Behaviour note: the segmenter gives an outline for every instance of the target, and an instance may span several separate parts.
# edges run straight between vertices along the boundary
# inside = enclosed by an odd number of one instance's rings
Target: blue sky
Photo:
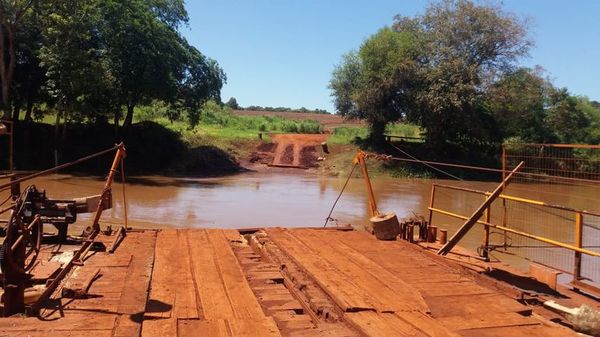
[[[319,108],[333,112],[333,106],[327,85],[334,67],[339,61],[342,54],[359,47],[364,40],[384,25],[391,25],[396,14],[411,16],[423,12],[430,1],[404,0],[389,1],[379,0],[362,1],[354,0],[218,0],[208,1],[188,0],[186,4],[190,19],[189,27],[182,30],[189,42],[206,55],[217,60],[227,73],[228,81],[222,91],[223,101],[234,96],[242,107],[250,105]],[[530,19],[530,36],[536,43],[529,56],[520,63],[527,66],[542,65],[556,86],[566,87],[574,94],[587,96],[591,99],[600,100],[600,1],[592,0],[569,1],[557,0],[506,0],[501,2],[504,9]]]

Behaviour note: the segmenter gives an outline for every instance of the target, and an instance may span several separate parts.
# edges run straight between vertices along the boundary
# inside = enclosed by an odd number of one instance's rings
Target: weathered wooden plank
[[[226,320],[222,319],[217,320],[182,320],[178,321],[177,328],[177,336],[182,337],[203,336],[220,337],[229,337],[231,336],[228,325]]]
[[[176,291],[173,283],[170,279],[174,276],[171,269],[171,260],[176,257],[177,243],[177,235],[175,230],[163,230],[157,233],[154,266],[152,273],[151,288],[148,303],[146,309],[146,316],[162,318],[166,318],[171,317],[175,303]]]
[[[281,337],[280,333],[272,319],[262,318],[264,319],[238,319],[198,320],[179,320],[178,325],[178,336],[183,337],[201,336],[222,337]]]
[[[176,318],[152,318],[150,319],[145,319],[142,324],[141,337],[178,337],[178,323]],[[193,334],[188,336],[194,336]],[[203,336],[209,336],[208,334]]]
[[[466,296],[462,295],[442,296],[430,297],[424,296],[429,306],[432,316],[438,318],[452,316],[463,316],[472,315],[484,312],[491,313],[506,313],[510,312],[517,313],[526,313],[531,312],[531,309],[508,297],[498,293],[493,294],[469,295]]]
[[[117,315],[113,314],[105,314],[101,313],[85,314],[68,313],[65,317],[55,320],[46,321],[31,317],[29,318],[21,318],[13,317],[0,319],[0,332],[5,333],[22,331],[21,332],[29,331],[27,332],[43,331],[50,335],[54,331],[79,331],[100,330],[113,329]]]
[[[117,322],[114,332],[114,336],[140,336],[142,318],[146,308],[150,287],[150,281],[153,269],[156,240],[156,232],[152,231],[144,231],[146,232],[136,233],[134,244],[129,245],[129,249],[134,249],[135,253],[128,268],[127,275],[123,284],[121,295],[121,300],[116,311],[121,315]],[[128,239],[132,237],[132,235],[128,235]]]
[[[225,236],[222,230],[206,230],[211,243],[222,281],[225,286],[228,298],[236,318],[242,319],[249,318],[253,318],[260,319],[265,317],[261,307],[248,284],[244,274],[231,248],[230,243]]]
[[[417,290],[425,296],[433,297],[436,296],[449,296],[458,294],[463,295],[475,295],[497,293],[489,288],[482,287],[471,281],[464,280],[462,281],[441,281],[439,282],[416,283],[414,286]],[[430,277],[439,279],[434,276]]]
[[[147,310],[149,316],[166,318],[171,316],[181,318],[198,318],[195,288],[192,278],[187,233],[187,231],[175,230],[162,230],[157,236],[155,259],[154,270],[153,268],[150,299]],[[170,310],[165,310],[170,306]]]
[[[188,230],[177,230],[177,240],[179,248],[178,253],[180,254],[171,257],[172,266],[176,269],[175,273],[171,274],[171,280],[175,281],[176,293],[174,313],[176,318],[191,319],[199,319],[196,290],[192,275],[188,233]]]
[[[228,241],[241,241],[242,239],[241,235],[238,230],[232,229],[221,229],[221,230],[225,236]]]
[[[455,331],[461,330],[500,327],[535,325],[539,325],[541,322],[531,317],[527,317],[516,313],[501,313],[483,312],[478,315],[468,316],[453,316],[440,318],[439,321],[448,328]]]
[[[214,320],[234,317],[234,313],[228,295],[227,291],[221,277],[221,273],[216,262],[211,244],[205,230],[189,230],[188,235],[188,239],[190,243],[190,260],[192,272],[196,285],[201,307],[198,311],[202,313],[203,318],[209,320]]]
[[[462,337],[533,337],[531,336],[540,337],[555,337],[576,336],[576,334],[571,331],[561,327],[551,327],[537,325],[539,326],[502,327],[492,328],[471,329],[458,331]]]
[[[398,317],[391,313],[379,313],[372,311],[363,311],[361,312],[344,313],[344,319],[362,334],[366,336],[407,337],[428,337],[427,335],[416,329],[411,325],[402,320]]]
[[[288,230],[278,228],[266,229],[271,240],[297,264],[308,274],[312,277],[317,284],[322,288],[343,311],[351,311],[360,309],[369,310],[374,310],[374,305],[369,302],[369,298],[352,282],[343,276],[344,275],[329,262],[323,259],[309,247],[292,235],[289,234]]]
[[[331,240],[327,231],[321,231],[306,229],[293,231],[294,235],[312,249],[318,253],[320,257],[326,259],[344,273],[341,277],[350,278],[363,293],[368,293],[377,310],[381,312],[410,311],[416,310],[424,312],[429,311],[426,302],[414,288],[392,273],[351,247],[337,240]]]
[[[228,321],[231,332],[231,337],[253,337],[257,336],[266,337],[281,337],[279,330],[276,325],[272,318],[263,318],[265,319],[245,320],[240,320],[240,319]]]
[[[122,314],[134,314],[144,312],[148,296],[151,275],[153,269],[156,237],[156,233],[152,231],[147,231],[136,235],[138,239],[135,246],[135,255],[132,259],[123,288],[122,293],[121,302],[119,306],[118,312]]]

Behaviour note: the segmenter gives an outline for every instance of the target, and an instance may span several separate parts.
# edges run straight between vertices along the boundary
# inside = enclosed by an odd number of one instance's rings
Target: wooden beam
[[[445,255],[451,251],[451,250],[466,234],[477,222],[482,216],[484,212],[503,191],[508,184],[513,175],[524,165],[523,161],[513,169],[491,194],[480,206],[464,224],[458,230],[449,240],[438,252],[439,255]]]

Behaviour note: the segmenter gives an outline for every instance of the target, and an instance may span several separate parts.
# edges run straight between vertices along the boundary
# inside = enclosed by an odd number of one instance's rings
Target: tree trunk
[[[115,142],[118,142],[119,140],[119,123],[121,114],[120,109],[119,109],[115,111],[114,116],[114,138]]]
[[[33,101],[31,100],[27,101],[26,112],[24,119],[27,123],[31,122],[33,120],[32,116],[33,108]]]
[[[134,109],[135,105],[133,104],[128,104],[127,107],[127,112],[123,125],[124,129],[130,129],[128,128],[132,125]]]
[[[55,166],[58,166],[59,158],[59,142],[60,120],[62,112],[62,109],[59,109],[57,113],[56,113],[54,141],[54,156]]]
[[[20,118],[20,114],[22,103],[21,99],[17,101],[15,101],[14,104],[12,116],[13,123],[18,123],[18,122]]]
[[[373,121],[375,122],[371,122],[371,128],[369,137],[371,145],[376,149],[382,149],[385,145],[385,130],[387,123],[378,121]]]

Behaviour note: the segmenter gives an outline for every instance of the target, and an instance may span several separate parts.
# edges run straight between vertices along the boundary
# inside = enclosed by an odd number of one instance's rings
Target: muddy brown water
[[[130,177],[126,185],[129,225],[140,228],[190,227],[247,228],[277,226],[294,227],[323,226],[327,215],[345,181],[341,178],[326,178],[300,174],[247,173],[239,175],[217,178],[171,178],[158,176]],[[433,180],[380,178],[372,181],[373,186],[380,211],[394,211],[400,218],[412,217],[415,213],[427,216],[432,184]],[[600,195],[596,188],[577,186],[519,184],[513,184],[508,187],[508,194],[594,211],[600,210]],[[84,177],[56,174],[32,180],[32,184],[47,191],[50,198],[70,198],[99,194],[104,183],[103,177]],[[369,213],[363,179],[352,179],[331,217],[337,220],[329,225],[360,225],[368,223]],[[441,191],[436,195],[436,207],[455,211],[468,216],[474,211],[482,200],[480,196],[461,192]],[[119,225],[123,220],[122,186],[117,182],[113,188],[114,207],[103,215],[101,223]],[[435,182],[489,191],[493,190],[497,182],[463,182],[438,180]],[[437,214],[432,222],[442,228],[447,228],[450,236],[462,222]],[[460,244],[473,250],[481,244],[482,230],[477,226]],[[542,228],[540,234],[556,235],[572,239],[571,226],[564,225],[559,228]],[[77,223],[70,226],[70,233],[77,234],[91,222],[91,214],[79,214]],[[510,216],[535,222],[531,210],[526,208],[516,208]],[[589,233],[591,243],[600,243],[600,232]],[[586,267],[599,269],[596,260],[586,263]],[[492,209],[492,220],[499,221],[499,211]],[[564,268],[570,269],[566,260]]]

